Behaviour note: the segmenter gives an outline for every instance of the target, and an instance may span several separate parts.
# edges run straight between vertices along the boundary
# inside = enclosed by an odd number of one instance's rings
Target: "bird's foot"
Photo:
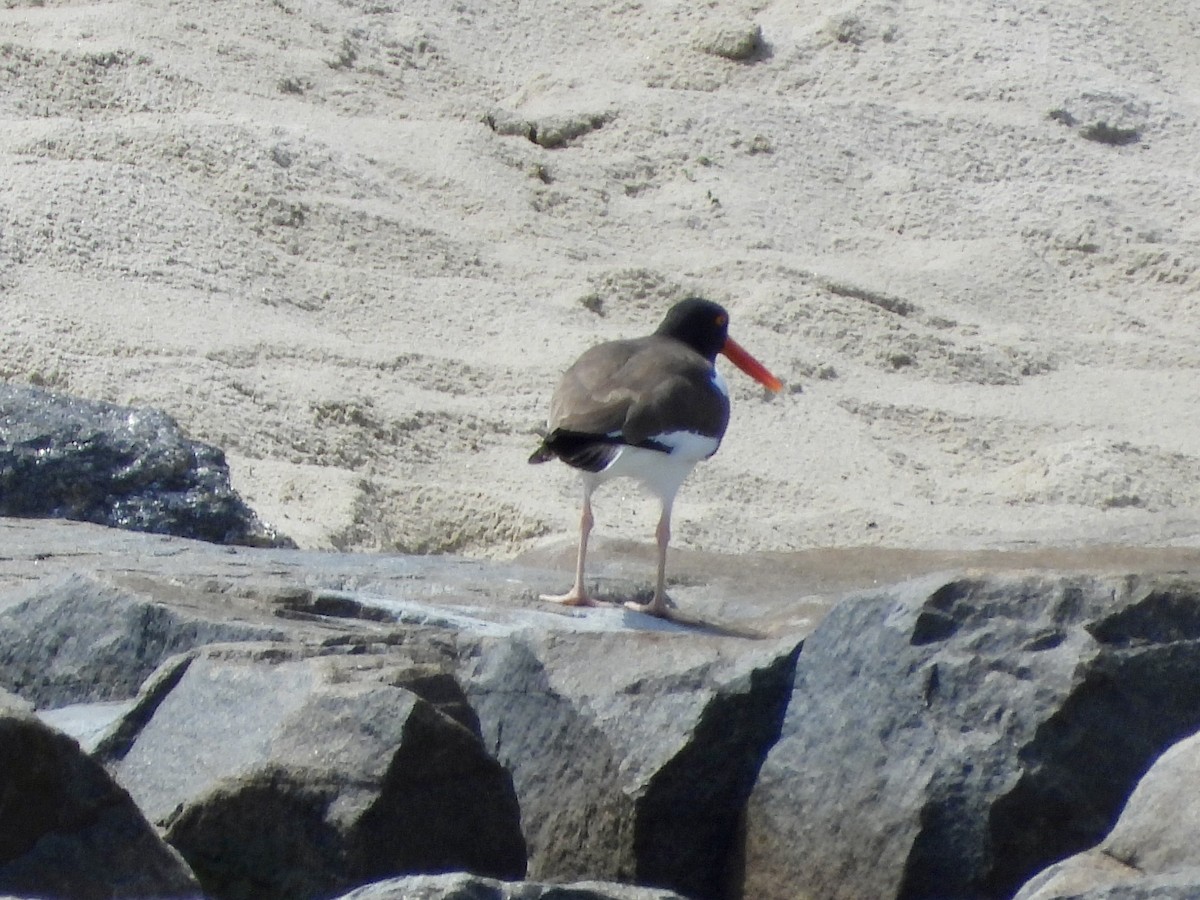
[[[603,605],[601,602],[591,597],[584,591],[573,589],[564,594],[558,595],[539,595],[539,599],[546,602],[556,603],[561,605],[575,607],[595,607]]]
[[[623,604],[626,609],[664,619],[673,619],[675,602],[664,596],[655,598],[648,603],[642,603],[634,601],[628,601]]]

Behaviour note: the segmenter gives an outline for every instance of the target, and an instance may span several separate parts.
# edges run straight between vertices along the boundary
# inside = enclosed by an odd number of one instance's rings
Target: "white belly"
[[[714,454],[721,442],[715,438],[705,437],[689,432],[676,432],[659,436],[654,439],[672,448],[670,453],[630,446],[623,446],[611,464],[601,472],[586,475],[598,484],[619,477],[633,478],[654,495],[665,500],[672,499],[697,462]]]

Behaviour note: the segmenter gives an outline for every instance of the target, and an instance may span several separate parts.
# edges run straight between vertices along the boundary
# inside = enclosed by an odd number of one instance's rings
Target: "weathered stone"
[[[137,733],[101,751],[119,780],[189,862],[212,897],[300,898],[322,896],[391,875],[464,869],[498,877],[521,877],[525,870],[525,847],[520,830],[520,815],[509,775],[484,750],[478,735],[440,707],[462,718],[463,700],[450,678],[395,654],[318,656],[292,645],[211,645],[187,661],[175,684],[163,693]]]
[[[41,723],[23,704],[0,692],[0,796],[4,807],[0,820],[0,891],[19,896],[89,900],[100,897],[145,898],[200,897],[200,887],[181,858],[156,835],[129,797],[95,761],[84,755],[73,740]]]
[[[367,828],[355,800],[377,790],[379,765],[337,748],[350,739],[382,759],[440,752],[447,727],[482,754],[478,737],[513,771],[534,882],[505,884],[515,897],[587,878],[670,885],[688,897],[840,896],[805,880],[812,873],[849,884],[841,896],[1011,897],[1006,873],[1028,864],[1028,874],[1102,839],[1139,776],[1164,747],[1199,727],[1200,679],[1194,660],[1200,622],[1197,584],[1182,578],[937,578],[847,598],[795,660],[796,640],[773,642],[724,637],[609,608],[568,615],[531,599],[562,580],[554,571],[449,558],[369,557],[227,547],[53,520],[0,520],[0,621],[17,608],[34,623],[4,636],[0,648],[46,639],[44,674],[26,661],[25,685],[68,698],[74,673],[86,686],[120,676],[121,663],[89,663],[89,644],[132,649],[143,632],[153,653],[128,657],[142,667],[161,653],[224,636],[212,623],[237,629],[231,636],[281,635],[280,645],[191,649],[166,661],[143,684],[135,704],[95,746],[97,757],[131,770],[146,808],[225,880],[215,897],[305,890],[340,891],[390,874],[312,875],[348,846]],[[1101,853],[1117,875],[1076,887],[1105,896],[1188,896],[1192,869],[1145,875]],[[752,592],[736,604],[746,623],[766,631],[797,627],[797,609],[762,593],[767,573],[755,569]],[[742,801],[789,696],[793,706],[783,738],[760,773],[747,817],[745,857],[739,856]],[[1187,569],[1193,556],[1152,555],[1147,571]],[[731,604],[736,588],[701,576],[715,603]],[[409,730],[397,720],[436,721],[386,748],[387,736]],[[483,832],[475,822],[443,843],[467,845]],[[794,585],[812,573],[792,569],[769,583]],[[855,571],[874,581],[867,557],[854,557]],[[288,859],[295,881],[265,862]],[[1180,774],[1174,795],[1187,795],[1193,777]],[[82,587],[70,603],[59,594],[75,581]],[[274,879],[263,892],[247,871]],[[511,836],[519,842],[515,814],[505,813]],[[66,653],[78,618],[78,646]]]
[[[143,681],[167,658],[183,651],[219,641],[280,639],[284,629],[222,619],[195,611],[176,609],[105,582],[77,574],[35,585],[25,598],[0,612],[0,685],[43,709],[78,703],[127,699],[136,695]]]
[[[498,108],[485,115],[484,121],[495,133],[505,136],[520,136],[547,149],[557,149],[567,146],[571,141],[600,129],[614,118],[615,113],[610,110],[594,111],[565,111],[560,113],[522,114]]]
[[[450,556],[375,555],[226,546],[60,520],[0,519],[0,611],[37,591],[36,582],[82,574],[177,611],[227,622],[246,621],[285,629],[297,640],[376,631],[378,624],[440,625],[453,630],[505,633],[524,629],[638,631],[690,629],[647,616],[627,617],[617,608],[595,609],[587,617],[570,617],[534,598],[562,586],[561,570]],[[611,575],[596,579],[600,596],[618,598],[632,596],[645,583]],[[756,598],[744,604],[762,617],[775,609],[774,597]],[[639,562],[635,568],[644,579],[645,565]]]
[[[0,516],[59,517],[136,530],[196,538],[212,542],[261,546],[289,546],[292,542],[265,526],[232,488],[223,451],[185,437],[175,421],[161,411],[86,400],[27,386],[0,383]]]
[[[1042,900],[1075,895],[1087,897],[1200,896],[1200,809],[1185,792],[1200,779],[1200,735],[1192,735],[1164,753],[1136,787],[1111,834],[1096,847],[1057,863],[1029,881],[1018,894],[1016,900]]]
[[[592,881],[569,884],[541,884],[533,882],[506,882],[463,873],[415,876],[392,879],[358,888],[338,900],[686,900],[681,895],[666,890]]]
[[[1082,888],[1076,884],[1065,893],[1055,889],[1048,893],[1039,892],[1028,895],[1023,891],[1017,896],[1023,900],[1029,900],[1034,897],[1044,900],[1058,899],[1065,900],[1194,900],[1200,896],[1200,870],[1190,869],[1182,871],[1153,876],[1144,876],[1127,883],[1109,883],[1101,887]]]
[[[839,897],[1005,897],[1046,864],[1097,842],[1111,827],[1138,779],[1164,748],[1200,726],[1200,584],[1172,579],[1015,577],[925,581],[843,600],[805,644],[780,742],[772,750],[749,805],[744,896],[758,898]]]
[[[743,62],[751,60],[760,55],[764,49],[761,27],[752,23],[728,22],[708,23],[698,31],[695,38],[696,45],[702,52],[734,61]]]
[[[463,677],[469,697],[480,718],[485,743],[512,772],[522,809],[532,878],[560,881],[589,877],[671,888],[693,898],[721,897],[725,893],[736,848],[739,818],[766,750],[776,738],[798,649],[796,640],[765,644],[693,635],[649,636],[576,635],[568,639],[531,635],[521,639],[486,640],[468,658]]]

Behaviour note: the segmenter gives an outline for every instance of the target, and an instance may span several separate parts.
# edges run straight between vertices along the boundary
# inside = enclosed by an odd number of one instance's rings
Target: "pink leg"
[[[656,586],[654,597],[648,605],[628,601],[625,606],[630,609],[663,618],[669,617],[668,600],[665,590],[665,577],[667,550],[671,534],[670,524],[672,503],[664,502],[659,522],[656,531],[656,540],[658,549]]]
[[[567,593],[560,595],[540,595],[541,600],[558,603],[569,606],[596,606],[600,604],[588,595],[584,586],[585,565],[588,541],[594,522],[591,501],[592,487],[585,485],[583,507],[581,516],[579,541],[574,585]]]

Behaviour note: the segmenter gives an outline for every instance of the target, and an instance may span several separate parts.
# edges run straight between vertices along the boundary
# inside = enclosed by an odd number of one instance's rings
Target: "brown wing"
[[[548,426],[550,430],[561,429],[590,434],[607,434],[620,431],[628,409],[634,398],[633,392],[622,383],[620,373],[639,352],[645,339],[610,342],[596,346],[583,353],[564,374],[551,399]]]
[[[642,338],[605,343],[586,351],[564,375],[552,399],[549,427],[581,434],[619,435],[627,442],[637,444],[662,433],[686,429],[718,438],[722,437],[729,417],[728,399],[712,384],[712,366],[698,353],[678,341],[656,335]]]

